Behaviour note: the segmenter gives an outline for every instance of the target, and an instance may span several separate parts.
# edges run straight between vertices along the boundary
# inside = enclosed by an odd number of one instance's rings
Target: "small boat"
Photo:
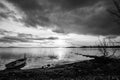
[[[26,54],[24,54],[24,58],[20,59],[17,60],[9,63],[5,65],[5,66],[7,70],[12,69],[19,69],[23,68],[26,64],[26,59],[27,61]]]

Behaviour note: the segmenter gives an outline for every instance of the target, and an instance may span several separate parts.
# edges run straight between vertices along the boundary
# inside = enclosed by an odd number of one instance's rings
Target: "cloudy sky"
[[[0,46],[3,47],[13,46],[26,47],[53,47],[58,46],[62,47],[67,46],[74,46],[91,45],[95,44],[98,40],[98,37],[102,39],[102,38],[109,37],[113,38],[118,41],[120,41],[120,36],[119,38],[120,32],[119,26],[118,24],[114,22],[113,16],[106,10],[110,9],[114,9],[114,5],[112,1],[113,0],[0,0]]]

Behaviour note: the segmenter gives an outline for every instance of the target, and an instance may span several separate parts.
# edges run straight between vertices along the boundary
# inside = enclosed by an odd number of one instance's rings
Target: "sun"
[[[54,43],[55,46],[59,47],[63,47],[67,46],[67,44],[65,40],[59,39],[60,40],[55,40]]]

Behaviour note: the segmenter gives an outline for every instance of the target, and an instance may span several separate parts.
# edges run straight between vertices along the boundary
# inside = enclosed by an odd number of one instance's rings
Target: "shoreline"
[[[120,69],[119,71],[120,63],[119,65],[120,60],[114,60],[118,62],[119,63],[114,63],[114,61],[109,64],[103,65],[105,66],[99,66],[102,64],[94,63],[94,59],[92,60],[87,60],[79,62],[69,63],[71,64],[59,65],[54,67],[42,69],[42,68],[31,69],[19,70],[12,70],[6,71],[8,70],[4,71],[6,70],[2,71],[0,71],[0,80],[7,78],[10,80],[15,80],[13,79],[20,80],[51,80],[49,79],[56,80],[65,80],[63,79],[71,80],[69,79],[78,80],[82,80],[80,79],[87,80],[94,80],[94,78],[100,78],[104,80],[110,80],[107,78],[116,78],[120,79]],[[86,79],[83,79],[84,78]]]

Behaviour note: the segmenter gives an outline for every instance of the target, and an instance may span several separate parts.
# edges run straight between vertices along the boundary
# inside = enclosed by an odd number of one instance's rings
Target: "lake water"
[[[89,59],[91,58],[84,57],[80,55],[74,54],[77,53],[82,54],[97,55],[101,55],[99,51],[96,49],[79,48],[0,48],[0,70],[4,69],[5,68],[5,64],[6,64],[17,59],[23,58],[25,53],[28,59],[27,60],[27,65],[23,68],[26,69],[35,68],[39,68],[44,65],[51,64],[62,64],[78,61],[87,60],[85,59]],[[117,55],[119,52],[118,50]]]

